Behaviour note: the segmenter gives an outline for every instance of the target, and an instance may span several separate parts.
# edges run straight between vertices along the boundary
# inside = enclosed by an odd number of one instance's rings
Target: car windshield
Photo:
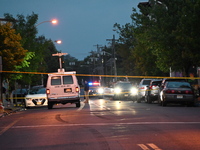
[[[129,89],[133,86],[132,85],[131,83],[120,83],[118,84],[114,87],[119,87],[123,89]]]
[[[29,93],[30,94],[45,94],[46,92],[46,88],[34,88],[30,90]]]
[[[190,84],[186,82],[168,82],[167,87],[170,88],[191,88]]]

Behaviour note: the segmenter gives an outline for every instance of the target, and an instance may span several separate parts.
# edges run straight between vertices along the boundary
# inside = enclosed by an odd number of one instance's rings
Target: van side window
[[[55,76],[51,78],[51,85],[61,85],[61,76]]]
[[[73,84],[73,81],[72,76],[63,76],[63,84]]]

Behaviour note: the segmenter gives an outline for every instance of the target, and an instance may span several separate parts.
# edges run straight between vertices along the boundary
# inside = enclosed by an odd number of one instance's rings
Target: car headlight
[[[120,88],[116,88],[115,87],[114,92],[117,94],[121,93],[122,90]]]
[[[26,98],[26,100],[32,100],[32,98]]]
[[[99,88],[98,91],[99,94],[103,94],[104,91],[103,88]]]
[[[132,87],[131,92],[133,95],[137,95],[138,91],[138,89],[137,88],[133,88]]]

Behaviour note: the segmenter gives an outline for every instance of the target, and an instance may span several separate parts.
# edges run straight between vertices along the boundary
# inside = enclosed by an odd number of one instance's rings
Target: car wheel
[[[117,96],[115,94],[113,97],[113,100],[116,100],[117,98]]]
[[[131,100],[134,101],[132,102],[137,101],[137,96],[133,96],[132,98],[131,96]]]
[[[24,108],[27,108],[26,102],[24,100]]]
[[[151,104],[152,102],[152,100],[149,96],[148,98],[148,103]]]
[[[145,96],[145,103],[148,103],[148,96]]]
[[[167,102],[166,101],[162,101],[162,105],[163,107],[167,106]]]
[[[48,102],[48,109],[52,109],[53,107],[53,103],[52,102]]]
[[[138,98],[137,101],[137,103],[141,103],[141,98]]]
[[[76,107],[80,107],[80,101],[76,103]]]

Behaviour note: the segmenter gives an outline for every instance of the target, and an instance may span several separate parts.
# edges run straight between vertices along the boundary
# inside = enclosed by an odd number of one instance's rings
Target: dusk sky
[[[98,49],[94,46],[98,44],[102,46],[109,45],[108,41],[105,39],[111,39],[114,33],[117,39],[118,35],[113,30],[113,26],[116,22],[122,25],[132,22],[130,16],[132,13],[132,7],[137,8],[139,2],[149,1],[147,0],[0,0],[0,18],[3,18],[5,12],[13,15],[14,18],[18,14],[23,14],[24,16],[31,15],[33,12],[39,16],[37,24],[45,21],[49,21],[53,19],[58,19],[58,25],[53,25],[49,22],[40,24],[37,28],[38,28],[38,35],[44,35],[47,39],[56,40],[62,40],[62,44],[59,45],[55,43],[57,50],[58,50],[64,53],[68,53],[72,56],[82,61],[86,56],[90,55],[90,51],[95,51]]]

